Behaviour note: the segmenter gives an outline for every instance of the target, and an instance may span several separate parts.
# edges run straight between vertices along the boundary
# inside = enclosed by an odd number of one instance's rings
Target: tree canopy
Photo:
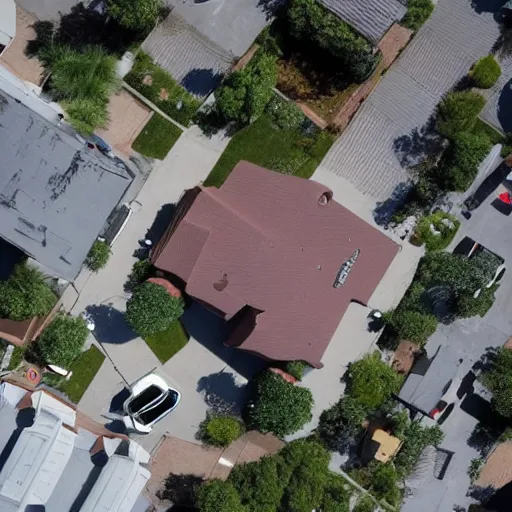
[[[197,489],[196,496],[196,506],[199,512],[246,512],[246,508],[241,504],[239,495],[236,489],[231,483],[218,480],[213,480],[202,485]]]
[[[37,316],[43,316],[49,313],[57,301],[57,296],[46,282],[46,278],[38,269],[25,263],[21,263],[16,265],[7,281],[0,281],[0,317],[18,321],[25,320]]]
[[[153,28],[160,16],[164,7],[164,0],[106,0],[108,14],[118,21],[120,25],[133,30]]]
[[[137,333],[143,337],[165,331],[171,324],[175,320],[183,314],[184,306],[184,299],[171,296],[163,286],[150,282],[145,282],[135,289],[130,299],[128,300],[126,310],[126,318],[128,322]]]
[[[483,378],[484,383],[493,394],[491,403],[494,409],[501,415],[506,418],[512,418],[512,350],[501,347],[496,352],[490,359],[490,368],[484,373]]]

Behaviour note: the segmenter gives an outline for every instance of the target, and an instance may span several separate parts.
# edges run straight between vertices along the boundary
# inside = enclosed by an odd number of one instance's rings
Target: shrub
[[[352,512],[373,512],[377,507],[373,499],[367,494],[361,494]]]
[[[197,488],[195,504],[199,512],[246,512],[240,501],[240,498],[235,488],[231,483],[218,480],[211,480]]]
[[[482,377],[483,382],[486,386],[493,394],[491,403],[496,412],[506,418],[512,418],[512,350],[501,347],[496,352],[490,363],[489,369],[486,370]]]
[[[229,416],[209,416],[201,423],[199,431],[199,438],[207,444],[215,446],[226,447],[241,436],[244,430],[244,424],[237,418]]]
[[[18,321],[26,320],[35,316],[45,316],[51,311],[57,301],[57,296],[46,282],[45,276],[36,268],[25,263],[21,263],[16,265],[7,281],[0,281],[0,317]]]
[[[347,387],[349,395],[362,405],[371,408],[376,408],[383,404],[392,394],[399,391],[402,381],[402,377],[396,373],[393,369],[381,360],[379,352],[376,351],[372,354],[367,354],[361,359],[351,364],[347,371]]]
[[[447,165],[443,170],[445,174],[441,178],[443,188],[446,190],[463,192],[472,184],[478,173],[478,169],[480,164],[490,151],[492,145],[488,137],[484,134],[477,134],[461,132],[455,137],[453,145],[449,153],[447,161]]]
[[[143,28],[150,29],[155,25],[159,18],[165,3],[161,0],[106,0],[107,13],[119,22],[119,24],[129,29],[137,30]]]
[[[458,317],[463,318],[467,318],[475,316],[484,316],[492,306],[495,300],[495,292],[498,286],[495,285],[490,288],[484,287],[476,299],[471,294],[462,295],[457,299],[456,306],[456,312]]]
[[[479,478],[480,474],[485,463],[485,460],[481,458],[475,458],[470,461],[470,464],[467,471],[468,475],[472,485]]]
[[[332,56],[341,61],[355,80],[361,82],[365,80],[372,73],[381,55],[373,53],[371,45],[350,26],[314,0],[293,0],[288,11],[288,16],[293,36],[298,38],[312,41],[322,49],[328,51]]]
[[[109,245],[106,241],[102,241],[96,240],[92,246],[87,256],[85,263],[86,265],[91,271],[96,272],[105,267],[109,259],[111,252]]]
[[[437,131],[442,135],[450,139],[454,138],[461,132],[470,132],[474,126],[477,118],[484,107],[486,102],[485,97],[475,92],[467,91],[449,93],[439,105],[436,124]]]
[[[350,502],[351,492],[347,488],[347,483],[345,479],[339,475],[332,473],[330,473],[327,479],[321,508],[322,512],[350,512]]]
[[[295,103],[291,101],[286,101],[275,96],[266,107],[266,111],[274,123],[281,129],[296,130],[303,124],[305,117],[303,113]]]
[[[393,506],[399,504],[402,498],[401,490],[398,486],[399,476],[393,464],[384,464],[373,461],[365,467],[354,470],[349,475],[366,489],[371,491],[374,496],[379,500],[384,500]]]
[[[277,83],[277,68],[275,56],[259,51],[244,69],[231,73],[215,93],[217,111],[227,121],[233,121],[243,124],[249,124],[260,116],[271,99],[274,93],[272,89]]]
[[[45,362],[67,368],[80,353],[87,338],[89,333],[85,320],[81,317],[74,317],[59,313],[43,331],[37,341],[37,348]]]
[[[416,31],[425,23],[432,13],[434,9],[434,4],[429,0],[408,0],[407,5],[407,12],[401,22],[402,25],[412,30]]]
[[[485,89],[491,88],[497,81],[501,75],[501,67],[492,54],[479,59],[473,66],[469,73],[469,75],[472,79],[477,87]]]
[[[443,250],[450,244],[458,230],[460,223],[457,218],[452,215],[442,212],[438,212],[424,217],[418,223],[414,236],[420,244],[425,244],[427,251]],[[440,234],[438,235],[433,234],[430,227],[432,225]]]
[[[253,402],[248,409],[248,418],[252,427],[264,433],[271,432],[280,437],[294,433],[310,420],[313,403],[313,398],[310,390],[306,388],[297,386],[285,381],[281,376],[267,370],[257,378],[255,396]]]
[[[291,361],[286,364],[285,371],[294,377],[298,380],[302,380],[305,370],[309,365],[303,361]]]
[[[406,310],[399,308],[391,315],[390,323],[400,338],[422,346],[426,343],[428,339],[437,330],[438,321],[434,315],[422,313],[416,311]]]
[[[84,135],[90,135],[98,128],[105,128],[108,120],[107,107],[103,101],[92,99],[75,99],[71,101],[64,101],[62,105],[68,116],[69,124],[78,132]]]
[[[134,263],[132,270],[128,277],[127,281],[124,286],[124,290],[127,292],[133,292],[138,286],[151,277],[154,271],[154,267],[149,260],[142,260]]]
[[[127,303],[126,312],[126,318],[128,322],[132,327],[142,338],[154,334],[165,331],[171,324],[171,323],[182,315],[184,307],[184,302],[182,298],[172,297],[163,287],[153,283],[145,282],[136,289]]]

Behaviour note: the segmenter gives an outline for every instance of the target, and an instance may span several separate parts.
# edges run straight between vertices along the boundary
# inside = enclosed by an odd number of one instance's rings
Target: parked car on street
[[[150,432],[155,424],[174,410],[180,401],[181,395],[178,391],[172,388],[156,373],[151,372],[142,377],[131,386],[130,395],[124,403],[123,407],[125,414],[123,421],[128,430],[132,430],[142,434],[146,434]]]

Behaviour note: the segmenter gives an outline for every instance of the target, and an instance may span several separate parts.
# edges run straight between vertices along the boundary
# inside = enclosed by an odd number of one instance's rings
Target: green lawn
[[[479,118],[477,118],[473,131],[475,133],[481,133],[487,135],[492,144],[496,144],[503,143],[505,139],[503,135],[498,131],[490,125],[483,121]]]
[[[62,380],[60,385],[58,385],[58,389],[67,395],[71,402],[78,403],[92,381],[94,377],[99,370],[105,358],[103,354],[97,347],[93,345],[86,351],[81,354],[72,364],[70,368],[73,374],[69,381]]]
[[[142,155],[153,158],[164,159],[167,154],[181,135],[182,131],[175,125],[160,115],[155,112],[150,120],[138,136],[132,145],[133,149]]]
[[[326,132],[315,129],[311,135],[306,136],[295,130],[283,130],[276,128],[267,116],[262,116],[256,121],[235,134],[217,163],[205,181],[203,185],[220,187],[236,164],[241,160],[246,160],[270,169],[309,179],[334,141],[334,137]]]
[[[15,346],[13,351],[11,357],[8,367],[8,370],[15,370],[20,364],[23,360],[27,346]]]
[[[141,50],[136,56],[135,63],[132,69],[124,78],[125,82],[135,89],[168,115],[183,125],[188,126],[200,105],[200,101],[189,93],[174,80],[171,75],[152,62],[151,58]]]
[[[167,330],[148,337],[145,340],[147,344],[162,363],[166,362],[187,344],[188,340],[188,336],[184,330],[180,321],[176,319]]]

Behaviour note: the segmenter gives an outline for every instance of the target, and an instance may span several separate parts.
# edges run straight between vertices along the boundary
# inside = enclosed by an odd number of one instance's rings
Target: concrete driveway
[[[451,247],[455,246],[465,236],[469,236],[503,257],[509,267],[496,294],[496,300],[491,309],[484,318],[476,317],[456,321],[450,325],[440,325],[437,331],[429,340],[425,348],[432,355],[440,344],[448,344],[456,349],[463,359],[461,376],[465,374],[481,357],[489,347],[498,347],[504,344],[512,334],[512,234],[510,228],[511,219],[496,210],[491,204],[495,197],[493,192],[472,214],[471,220],[462,219],[461,228]],[[473,397],[458,404],[442,426],[445,438],[441,446],[446,449],[455,452],[444,479],[439,481],[433,477],[422,487],[416,495],[407,499],[402,509],[405,512],[442,512],[451,511],[454,504],[467,506],[474,500],[466,496],[470,482],[466,472],[471,459],[479,457],[479,452],[467,443],[478,421],[475,417],[467,412],[470,403],[480,401]],[[482,389],[481,393],[487,401],[490,397]]]

